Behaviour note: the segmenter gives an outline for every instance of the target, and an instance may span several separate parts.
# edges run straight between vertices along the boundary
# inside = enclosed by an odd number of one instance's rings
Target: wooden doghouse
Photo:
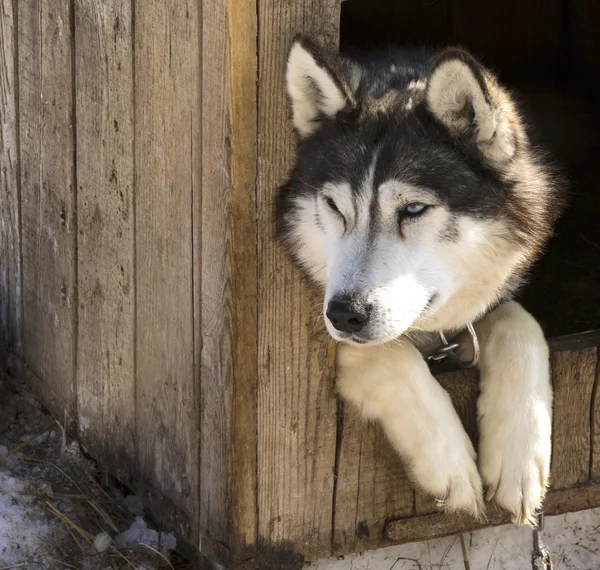
[[[99,465],[136,491],[158,517],[174,527],[202,552],[202,561],[250,569],[300,568],[304,561],[475,528],[469,518],[438,514],[432,501],[415,492],[379,427],[363,423],[334,397],[334,349],[319,319],[319,295],[311,291],[273,240],[272,198],[292,161],[294,144],[284,89],[285,56],[292,37],[302,31],[333,48],[375,47],[384,44],[461,44],[478,54],[510,84],[524,87],[532,108],[546,112],[539,129],[574,173],[573,205],[561,223],[548,255],[539,265],[523,301],[543,323],[553,340],[552,362],[555,391],[553,486],[545,510],[555,513],[600,505],[600,401],[597,397],[599,333],[576,334],[600,327],[600,202],[597,189],[598,75],[600,71],[600,5],[593,0],[439,0],[433,3],[416,0],[170,0],[3,0],[0,4],[0,337],[9,354],[9,372],[26,377],[55,416],[65,423]],[[471,432],[475,432],[476,375],[453,371],[440,376]],[[502,515],[491,510],[489,524],[502,522]]]

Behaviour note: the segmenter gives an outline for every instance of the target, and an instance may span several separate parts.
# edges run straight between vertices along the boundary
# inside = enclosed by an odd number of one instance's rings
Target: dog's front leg
[[[495,498],[496,502],[510,513],[513,521],[518,524],[534,524],[536,511],[541,505],[548,484],[551,452],[552,394],[548,347],[538,322],[516,302],[509,302],[500,306],[475,326],[481,345],[481,391],[478,403],[479,429],[479,465],[482,478],[487,490],[487,499]]]
[[[481,480],[475,463],[475,452],[447,393],[432,376],[424,359],[411,343],[402,339],[401,343],[362,348],[340,345],[338,349],[338,388],[342,396],[356,405],[365,417],[379,420],[392,444],[406,462],[410,476],[424,491],[434,496],[448,510],[464,510],[477,517],[482,514],[483,506]]]

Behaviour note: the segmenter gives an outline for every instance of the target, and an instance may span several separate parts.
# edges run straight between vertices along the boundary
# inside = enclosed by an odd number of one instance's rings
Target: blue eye
[[[429,207],[428,205],[421,203],[410,203],[406,206],[404,211],[406,215],[411,216],[417,216],[425,212]]]

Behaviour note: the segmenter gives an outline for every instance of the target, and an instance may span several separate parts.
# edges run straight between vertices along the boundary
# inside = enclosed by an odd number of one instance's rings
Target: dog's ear
[[[455,135],[475,144],[485,159],[495,166],[502,166],[511,160],[516,153],[519,125],[518,113],[507,92],[502,89],[492,74],[475,60],[469,53],[457,48],[448,48],[440,54],[433,64],[428,80],[426,91],[426,102],[431,113]]]
[[[293,124],[299,135],[304,138],[315,132],[319,127],[320,120],[324,117],[333,117],[340,111],[352,104],[352,94],[344,78],[338,56],[323,49],[307,39],[299,36],[294,41],[288,55],[286,75],[287,90],[291,103]]]

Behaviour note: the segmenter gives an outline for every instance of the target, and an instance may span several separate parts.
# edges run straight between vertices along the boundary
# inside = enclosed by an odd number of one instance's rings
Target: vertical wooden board
[[[124,481],[128,481],[135,454],[134,327],[133,123],[133,101],[132,18],[130,1],[75,0],[75,50],[77,123],[76,127],[78,192],[77,197],[78,223],[78,339],[77,376],[78,425],[81,442],[103,466]]]
[[[595,381],[597,357],[596,347],[575,351],[553,352],[551,356],[552,373],[554,388],[553,446],[551,472],[551,487],[557,489],[588,481],[590,472],[591,440],[590,412],[592,405],[592,397]]]
[[[0,114],[2,126],[0,133],[0,373],[5,365],[2,355],[8,350],[20,356],[21,350],[21,324],[22,320],[20,246],[20,216],[18,127],[17,106],[17,26],[13,0],[0,0]]]
[[[59,0],[51,3],[40,0],[18,2],[19,40],[19,89],[22,217],[23,355],[31,379],[42,383],[38,391],[55,416],[73,422],[76,412],[74,368],[76,317],[76,227],[73,126],[71,13],[69,0]]]
[[[489,0],[483,3],[471,0],[452,0],[451,4],[452,42],[473,51],[475,55],[483,57],[484,63],[500,73],[503,78],[507,74],[528,80],[556,74],[564,51],[563,38],[564,22],[562,0],[531,0],[525,1]]]
[[[292,3],[266,0],[259,3],[259,164],[257,205],[259,224],[259,356],[258,423],[258,533],[260,541],[313,559],[329,555],[331,547],[332,510],[336,429],[336,403],[334,391],[332,347],[318,313],[323,295],[308,291],[305,283],[273,239],[273,199],[277,185],[283,182],[293,157],[293,141],[284,84],[285,61],[291,40],[296,33],[305,32],[331,47],[337,46],[339,29],[339,4],[337,0],[300,0]]]
[[[227,276],[227,253],[226,224],[227,198],[230,192],[230,176],[226,143],[229,134],[227,111],[228,62],[227,5],[217,0],[204,0],[202,4],[202,74],[201,78],[202,130],[201,150],[202,162],[200,227],[193,230],[195,234],[201,235],[200,275],[201,279],[201,396],[200,539],[202,552],[213,560],[224,561],[228,553],[219,550],[219,544],[230,545],[231,442],[229,437],[231,430],[230,416],[231,412],[230,385],[232,362],[231,338],[227,320],[227,305],[230,300],[229,282]]]
[[[591,436],[590,440],[591,450],[590,473],[590,479],[597,481],[600,480],[600,394],[598,390],[600,383],[600,352],[598,347],[596,347],[597,355],[595,382],[592,397],[590,420],[591,422]]]
[[[178,523],[180,532],[189,537],[197,530],[198,504],[199,418],[199,384],[194,363],[194,300],[193,289],[194,259],[192,226],[193,198],[198,189],[200,169],[199,158],[200,126],[199,74],[200,68],[198,3],[190,1],[167,3],[159,0],[135,3],[134,88],[134,134],[135,236],[136,385],[135,389],[136,409],[137,476],[170,500],[188,519]]]
[[[338,443],[338,461],[335,500],[333,554],[342,554],[381,547],[386,543],[383,534],[386,521],[390,518],[406,517],[413,514],[414,504],[414,494],[413,487],[405,471],[400,457],[387,440],[379,424],[365,421],[352,406],[347,405],[344,410],[343,425]]]
[[[200,525],[202,549],[207,556],[224,561],[228,554],[218,545],[226,545],[237,557],[244,548],[254,546],[256,539],[256,396],[257,374],[257,230],[256,225],[257,101],[257,20],[255,0],[230,0],[227,4],[216,0],[205,0],[203,4],[202,33],[202,198],[201,221],[202,232],[201,279],[202,374],[201,409],[201,502]]]

